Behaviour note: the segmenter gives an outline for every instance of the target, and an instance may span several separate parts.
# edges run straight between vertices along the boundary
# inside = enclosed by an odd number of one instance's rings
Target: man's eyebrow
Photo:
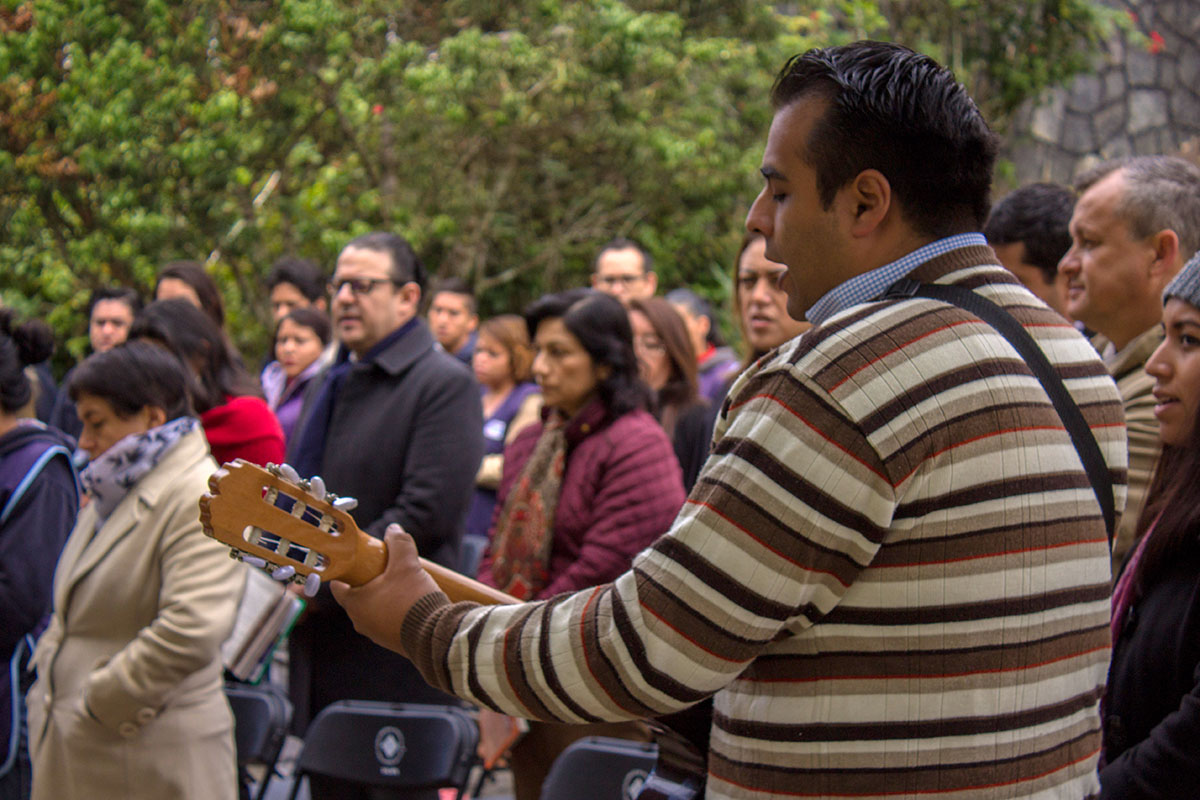
[[[787,179],[785,175],[773,166],[764,166],[760,168],[760,172],[765,179],[771,180],[786,181]]]

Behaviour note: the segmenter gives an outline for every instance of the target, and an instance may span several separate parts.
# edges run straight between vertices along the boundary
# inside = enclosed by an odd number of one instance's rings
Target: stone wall
[[[1178,152],[1186,143],[1200,136],[1200,0],[1140,1],[1125,4],[1142,39],[1123,34],[1110,41],[1105,50],[1096,54],[1094,72],[1078,76],[1069,86],[1048,91],[1037,103],[1026,104],[1015,116],[1005,154],[1015,165],[1016,186],[1035,181],[1069,182],[1080,171],[1100,161],[1124,156]]]

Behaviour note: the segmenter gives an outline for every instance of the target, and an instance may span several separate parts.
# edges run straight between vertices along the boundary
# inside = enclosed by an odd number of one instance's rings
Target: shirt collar
[[[894,283],[917,267],[933,258],[964,247],[986,245],[986,240],[981,233],[964,233],[943,238],[925,245],[888,264],[858,275],[836,286],[819,299],[806,313],[806,319],[814,325],[820,325],[836,314],[856,305],[873,300]]]

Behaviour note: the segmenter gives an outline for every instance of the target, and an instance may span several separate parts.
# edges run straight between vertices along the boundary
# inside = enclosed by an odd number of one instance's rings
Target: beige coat
[[[1114,539],[1112,562],[1114,580],[1122,564],[1136,543],[1135,530],[1161,449],[1158,420],[1154,415],[1155,399],[1152,392],[1156,380],[1145,372],[1145,364],[1164,338],[1164,327],[1159,323],[1136,338],[1119,351],[1105,356],[1105,363],[1117,384],[1123,403],[1128,434],[1128,491],[1125,511],[1120,517]],[[1098,336],[1095,341],[1101,353],[1111,346]]]
[[[232,800],[237,796],[232,716],[223,693],[219,646],[230,632],[245,577],[243,566],[229,558],[228,549],[202,534],[196,504],[216,466],[210,455],[200,428],[186,435],[134,486],[95,535],[95,506],[84,508],[64,550],[55,575],[53,617],[34,654],[39,676],[28,697],[34,800],[71,800],[75,798],[195,798],[199,800]]]

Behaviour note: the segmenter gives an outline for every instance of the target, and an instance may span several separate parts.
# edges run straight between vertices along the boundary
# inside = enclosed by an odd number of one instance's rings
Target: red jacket
[[[199,416],[214,459],[221,465],[239,458],[263,466],[268,462],[281,463],[286,455],[283,433],[278,421],[263,399],[251,396],[228,397],[226,404],[212,408]]]
[[[603,406],[596,402],[582,410],[566,429],[568,446],[565,472],[554,517],[554,536],[549,567],[550,583],[537,595],[537,599],[606,583],[628,570],[633,556],[667,531],[685,500],[681,471],[669,440],[656,420],[644,410],[631,411],[614,420],[607,420]],[[490,533],[494,536],[497,521],[509,491],[527,462],[543,429],[542,422],[525,428],[505,450],[503,471]],[[479,580],[495,586],[491,571],[492,555],[490,545],[479,567]]]

